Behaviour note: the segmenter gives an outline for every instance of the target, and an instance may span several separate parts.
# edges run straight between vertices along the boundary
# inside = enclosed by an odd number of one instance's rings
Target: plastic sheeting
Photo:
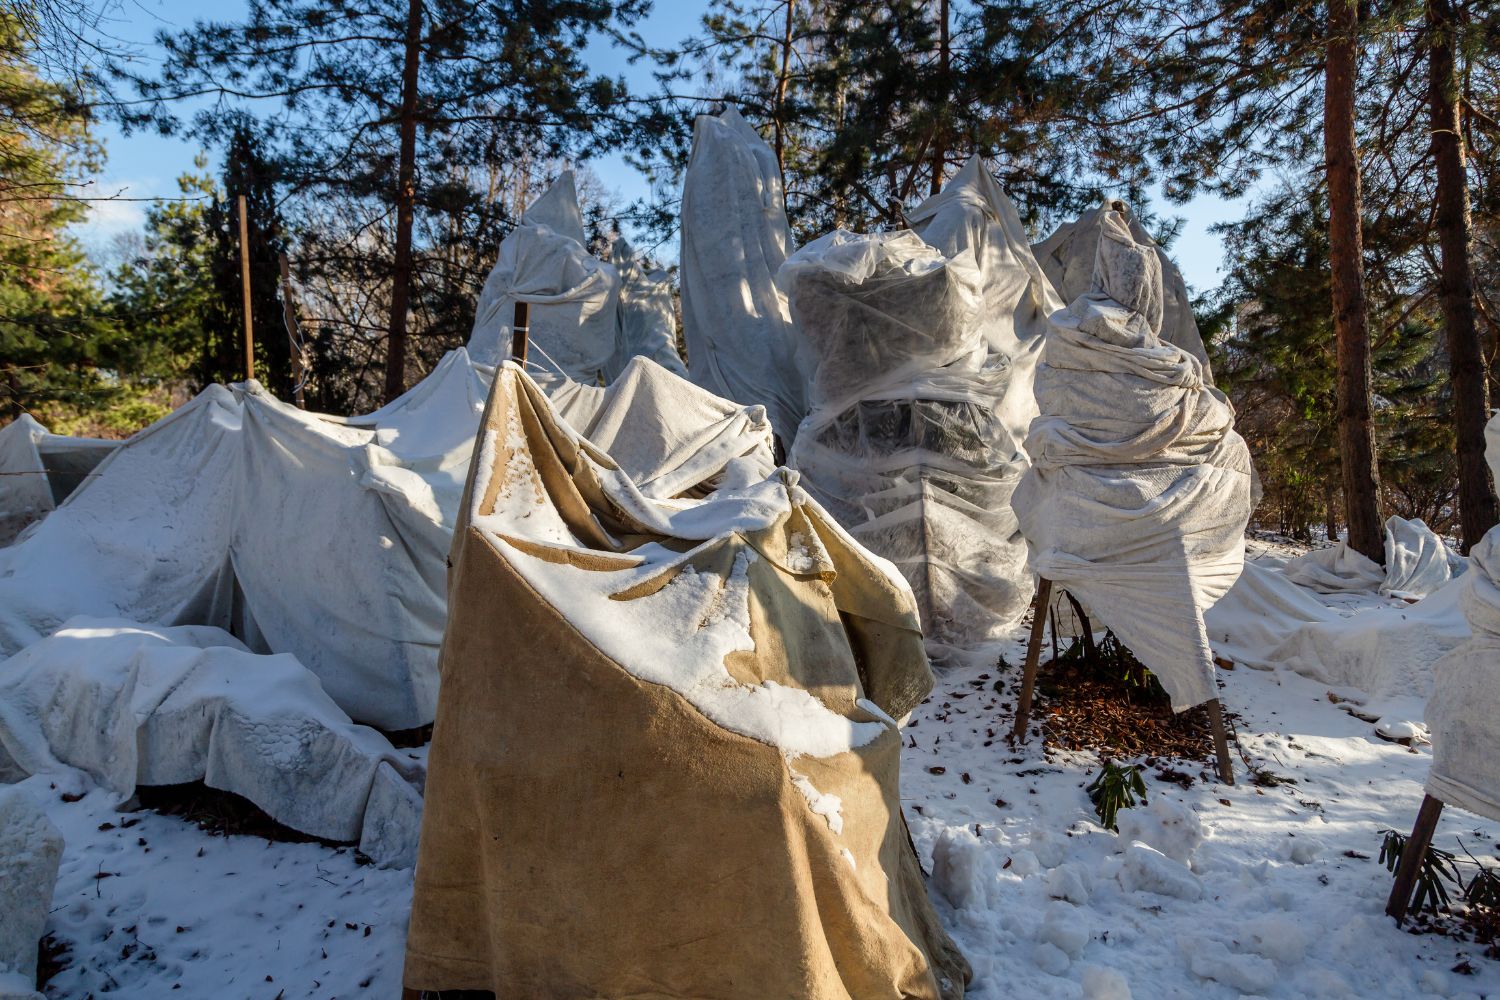
[[[928,638],[936,644],[971,644],[1021,616],[1032,589],[1008,500],[1018,478],[1008,427],[996,412],[1011,372],[1003,355],[990,355],[981,321],[983,276],[972,249],[964,248],[949,259],[910,231],[862,236],[839,231],[818,239],[791,256],[780,272],[798,328],[817,360],[809,386],[814,407],[799,429],[789,462],[803,473],[805,488],[866,545],[896,563],[913,587]]]
[[[81,771],[124,802],[138,787],[198,781],[248,798],[275,820],[309,835],[345,842],[363,841],[366,825],[382,828],[383,844],[405,843],[404,857],[376,857],[377,861],[411,864],[418,830],[413,824],[404,837],[391,837],[391,816],[417,816],[406,800],[419,800],[418,790],[405,782],[421,780],[423,770],[374,730],[354,725],[321,689],[316,678],[289,655],[256,656],[226,632],[206,627],[153,628],[119,620],[80,618],[0,665],[0,773],[66,775]]]
[[[1028,462],[1021,445],[1037,410],[1033,389],[1034,375],[1047,327],[1047,317],[1066,304],[1033,256],[1017,210],[977,154],[937,193],[908,214],[908,224],[929,244],[951,259],[966,251],[972,252],[981,271],[979,329],[992,355],[1002,356],[1008,361],[1010,374],[995,412],[1008,433],[1017,462]]]
[[[1250,513],[1250,469],[1247,445],[1233,429],[1233,411],[1226,397],[1206,384],[1199,359],[1159,339],[1164,307],[1160,257],[1153,246],[1136,242],[1123,216],[1112,212],[1103,215],[1092,290],[1052,317],[1035,386],[1041,411],[1025,444],[1034,464],[1015,493],[1014,505],[1031,548],[1031,569],[1074,593],[1159,678],[1177,711],[1218,697],[1203,613],[1233,585],[1244,563],[1244,529]]]
[[[807,362],[800,359],[786,300],[774,277],[788,256],[790,241],[779,172],[773,151],[733,107],[719,116],[700,115],[695,122],[693,146],[685,177],[681,213],[681,271],[682,318],[690,379],[715,394],[745,404],[764,404],[777,434],[788,448],[807,409],[803,377]]]
[[[1191,299],[1180,271],[1157,245],[1123,202],[1113,200],[1085,213],[1072,223],[1061,226],[1047,239],[1033,247],[1036,258],[1053,285],[1068,302],[1087,293],[1091,288],[1099,238],[1101,216],[1111,210],[1124,217],[1136,242],[1154,250],[1160,264],[1163,280],[1164,312],[1160,335],[1162,340],[1181,349],[1200,361],[1205,381],[1213,382],[1207,353],[1192,310]]]
[[[156,623],[218,626],[241,637],[257,652],[291,652],[313,673],[345,713],[392,731],[424,725],[434,717],[438,680],[436,661],[446,615],[445,559],[474,437],[494,373],[461,350],[449,353],[429,377],[380,411],[351,419],[310,414],[274,400],[252,382],[229,389],[217,386],[124,444],[71,499],[0,556],[0,652],[13,654],[78,614]],[[733,467],[770,468],[771,448],[764,413],[718,399],[639,358],[617,385],[604,390],[572,385],[578,420],[612,441],[631,471],[665,489],[690,493],[711,489]]]
[[[622,237],[616,239],[611,249],[612,262],[620,278],[620,291],[617,316],[617,348],[606,373],[612,383],[633,357],[640,356],[648,358],[668,371],[685,378],[689,375],[676,346],[676,324],[671,277],[666,271],[647,271],[629,242]]]
[[[29,414],[24,413],[0,430],[0,546],[9,545],[24,528],[45,516],[77,488],[99,463],[118,447],[120,442],[52,434]]]
[[[492,365],[510,358],[515,303],[531,303],[529,316],[530,360],[541,367],[587,384],[600,382],[616,353],[619,278],[613,266],[588,254],[572,171],[567,171],[524,213],[522,221],[501,243],[498,258],[481,291],[468,348],[474,359]]]
[[[1470,571],[1461,585],[1462,608],[1473,635],[1466,643],[1439,661],[1434,669],[1434,691],[1425,711],[1433,743],[1433,760],[1427,783],[1427,792],[1446,803],[1500,822],[1500,681],[1500,528],[1492,528],[1470,552]],[[1500,480],[1500,417],[1493,417],[1486,428],[1486,456],[1493,476]]]

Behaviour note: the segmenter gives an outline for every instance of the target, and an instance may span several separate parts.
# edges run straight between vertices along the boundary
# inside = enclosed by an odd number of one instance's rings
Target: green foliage
[[[1236,404],[1236,428],[1249,442],[1266,495],[1258,514],[1260,521],[1295,537],[1308,538],[1310,524],[1337,522],[1341,487],[1335,380],[1336,367],[1326,226],[1327,210],[1325,193],[1308,179],[1306,183],[1287,183],[1255,203],[1244,221],[1217,227],[1224,237],[1231,273],[1217,311],[1234,317],[1227,331],[1214,342],[1212,359],[1217,382]],[[1440,531],[1447,526],[1455,483],[1452,432],[1445,417],[1446,376],[1437,353],[1439,325],[1426,298],[1372,270],[1368,281],[1376,426],[1388,512],[1422,518]],[[1368,229],[1367,246],[1380,253],[1383,233]]]
[[[0,166],[0,422],[28,409],[99,407],[119,398],[120,390],[102,371],[118,359],[124,338],[120,330],[102,313],[96,278],[77,243],[65,234],[65,227],[83,217],[86,207],[75,195],[84,178],[99,165],[101,150],[88,134],[88,118],[81,95],[69,87],[48,82],[36,72],[32,48],[12,7],[0,7]]]
[[[1118,832],[1117,816],[1120,809],[1133,807],[1148,801],[1142,767],[1138,765],[1122,766],[1106,760],[1101,766],[1100,772],[1086,790],[1102,825],[1111,831]]]

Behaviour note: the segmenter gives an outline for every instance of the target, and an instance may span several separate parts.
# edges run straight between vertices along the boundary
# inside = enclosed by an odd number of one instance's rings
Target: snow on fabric
[[[38,945],[43,933],[64,847],[62,836],[40,807],[21,789],[0,787],[0,997],[18,1000],[41,996],[33,991],[37,978]]]
[[[1500,561],[1500,528],[1492,528],[1470,552],[1470,569],[1462,583],[1449,586],[1462,587],[1462,610],[1473,633],[1469,640],[1439,661],[1434,668],[1434,694],[1427,704],[1426,718],[1433,740],[1433,759],[1426,790],[1442,802],[1500,821],[1500,682]],[[1500,479],[1500,416],[1495,416],[1486,426],[1486,455],[1492,474]]]
[[[643,355],[674,374],[687,378],[688,373],[676,346],[676,325],[671,278],[666,271],[647,271],[628,241],[619,236],[611,248],[612,262],[620,278],[620,291],[617,316],[617,348],[606,373],[608,382],[614,381],[633,357]]]
[[[77,488],[99,463],[118,446],[118,442],[53,434],[28,414],[24,413],[0,429],[0,546],[9,545],[24,528],[45,516]]]
[[[1253,667],[1284,667],[1333,687],[1356,689],[1373,704],[1394,699],[1425,700],[1432,691],[1433,664],[1471,634],[1458,603],[1464,582],[1455,580],[1413,606],[1366,597],[1355,609],[1331,607],[1310,590],[1290,581],[1279,569],[1248,561],[1238,582],[1205,614],[1211,645],[1217,655]]]
[[[249,799],[277,821],[307,834],[334,840],[359,842],[366,825],[386,820],[366,814],[372,801],[390,807],[418,794],[411,788],[393,800],[371,796],[381,769],[393,771],[386,778],[414,779],[421,773],[376,731],[352,723],[293,656],[257,656],[228,634],[206,626],[151,627],[118,620],[80,618],[0,665],[0,773],[47,774],[55,778],[81,772],[123,801],[140,785],[171,785],[199,780]],[[382,831],[386,845],[404,845],[403,856],[376,859],[409,864],[415,847],[415,828],[401,838]]]
[[[452,554],[452,608],[443,656],[444,686],[434,732],[405,976],[409,989],[490,989],[499,996],[711,996],[721,998],[891,996],[959,1000],[968,971],[933,914],[901,817],[898,776],[901,736],[892,720],[918,704],[932,685],[910,591],[891,568],[859,549],[798,486],[794,471],[695,500],[649,497],[613,459],[562,421],[533,381],[511,364],[497,376]]]
[[[1161,340],[1179,348],[1199,361],[1205,382],[1213,383],[1207,353],[1193,313],[1191,299],[1180,271],[1157,245],[1123,202],[1110,201],[1085,213],[1074,222],[1063,225],[1045,240],[1032,248],[1041,267],[1065,301],[1071,301],[1089,292],[1092,286],[1102,216],[1113,211],[1123,217],[1135,242],[1154,251],[1161,269],[1163,282],[1163,318],[1159,332]]]
[[[475,359],[492,365],[510,357],[515,303],[530,303],[529,323],[530,359],[542,367],[590,385],[600,381],[617,350],[616,314],[621,287],[614,267],[588,254],[572,172],[566,170],[546,193],[526,211],[521,222],[501,243],[498,258],[481,291],[468,348]]]
[[[698,116],[682,195],[680,271],[683,327],[690,379],[714,394],[746,404],[764,404],[777,434],[788,447],[807,409],[803,362],[799,359],[786,299],[774,277],[789,253],[790,237],[785,214],[780,174],[773,151],[732,107],[719,116]]]
[[[991,352],[985,338],[985,275],[968,245],[949,258],[910,231],[858,236],[841,230],[812,242],[788,259],[777,279],[787,290],[797,330],[817,360],[810,382],[812,410],[800,427],[788,461],[802,472],[808,491],[865,544],[897,564],[916,592],[926,635],[934,644],[967,645],[990,637],[1020,617],[1032,592],[1024,548],[1008,502],[1023,463],[1016,460],[1016,439],[998,411],[1011,374],[1007,356]]]
[[[388,729],[408,729],[432,721],[436,703],[438,649],[446,613],[445,556],[493,368],[475,364],[462,349],[448,354],[428,378],[381,410],[353,419],[309,414],[276,401],[252,383],[230,389],[217,386],[130,440],[99,468],[88,484],[19,543],[0,551],[0,653],[15,653],[77,615],[216,626],[238,634],[257,652],[290,652],[318,676],[329,695],[354,718]],[[639,358],[614,387],[571,392],[580,422],[613,445],[629,468],[663,496],[711,489],[730,468],[766,471],[772,460],[764,413],[717,399]]]
[[[1353,593],[1377,590],[1382,595],[1417,601],[1436,591],[1464,570],[1463,558],[1450,551],[1443,540],[1420,519],[1409,520],[1393,515],[1385,523],[1384,546],[1385,566],[1381,566],[1341,541],[1330,547],[1312,550],[1287,562],[1284,571],[1288,580],[1324,594]]]
[[[1137,243],[1121,214],[1102,214],[1093,290],[1052,316],[1036,384],[1040,413],[1025,444],[1033,462],[1013,500],[1036,573],[1073,592],[1158,677],[1178,710],[1218,697],[1203,613],[1234,584],[1244,562],[1244,530],[1250,511],[1250,470],[1247,446],[1233,428],[1233,410],[1225,397],[1205,383],[1200,361],[1157,336],[1164,312],[1160,258],[1152,245]]]

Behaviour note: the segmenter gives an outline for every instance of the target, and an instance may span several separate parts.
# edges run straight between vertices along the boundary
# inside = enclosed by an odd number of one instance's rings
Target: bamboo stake
[[[1394,918],[1399,926],[1405,920],[1422,860],[1430,845],[1443,808],[1442,801],[1430,795],[1425,795],[1417,816],[1413,830],[1403,849],[1395,880],[1386,908],[1386,913]]]
[[[529,338],[529,303],[518,301],[514,305],[512,351],[511,358],[524,369],[527,361]]]
[[[1012,736],[1015,741],[1024,741],[1026,734],[1033,697],[1035,680],[1038,668],[1043,634],[1045,629],[1052,585],[1050,580],[1043,578],[1039,581],[1034,607],[1034,615],[1023,672],[1022,684]]]
[[[243,193],[236,198],[239,218],[239,241],[243,302],[243,335],[245,376],[246,380],[254,379],[254,354],[251,305],[251,285],[248,240],[248,226],[246,200]]]
[[[1235,785],[1232,763],[1230,758],[1221,701],[1217,697],[1206,704],[1218,762],[1218,768],[1221,781],[1227,785]]]

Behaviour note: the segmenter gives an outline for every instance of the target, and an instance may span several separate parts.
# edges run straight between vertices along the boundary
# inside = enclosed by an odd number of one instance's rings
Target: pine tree
[[[624,111],[622,82],[590,72],[582,53],[591,38],[625,30],[646,11],[646,0],[605,0],[589,4],[560,4],[531,0],[500,3],[466,0],[251,0],[243,21],[201,21],[188,30],[158,38],[166,53],[159,76],[147,78],[120,66],[117,75],[137,88],[144,103],[120,107],[127,124],[185,132],[218,143],[232,133],[243,98],[279,108],[262,123],[276,144],[273,156],[286,198],[312,208],[335,201],[346,214],[344,246],[316,248],[317,258],[341,263],[347,282],[368,279],[381,283],[386,398],[409,382],[411,305],[424,297],[425,249],[415,242],[435,196],[452,199],[454,175],[524,158],[538,161],[587,149],[619,146],[641,123]],[[176,100],[206,94],[224,99],[184,122],[177,117]],[[486,193],[472,189],[464,194],[476,202]]]

